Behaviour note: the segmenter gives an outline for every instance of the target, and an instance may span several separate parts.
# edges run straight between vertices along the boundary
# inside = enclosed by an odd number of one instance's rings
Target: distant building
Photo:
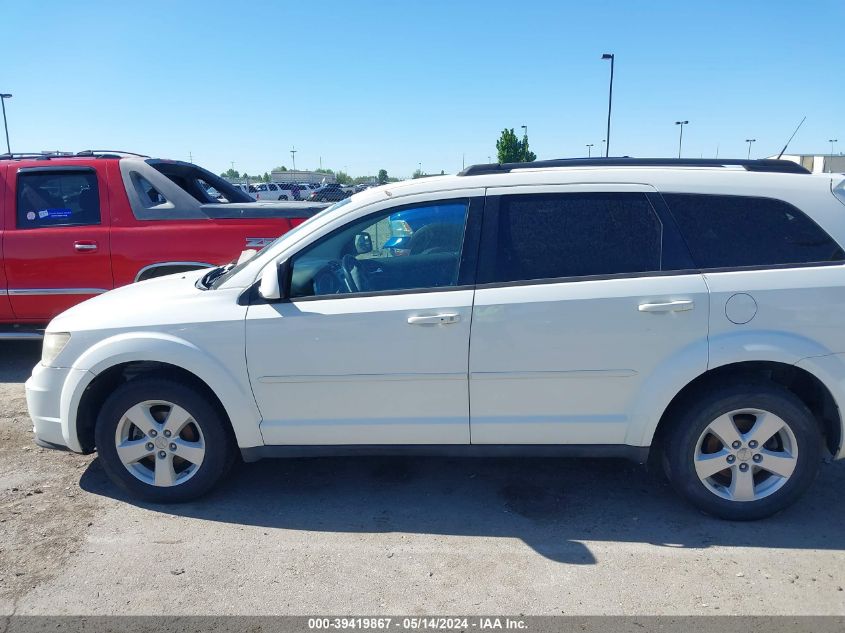
[[[273,171],[271,174],[271,180],[274,182],[288,182],[307,183],[320,184],[325,181],[327,183],[332,183],[336,182],[335,175],[319,172],[300,170],[287,170],[285,171]]]
[[[804,154],[794,155],[789,155],[785,154],[780,158],[800,164],[813,173],[845,173],[845,155],[841,154],[814,154],[808,155]],[[778,155],[768,157],[774,159],[778,158]]]

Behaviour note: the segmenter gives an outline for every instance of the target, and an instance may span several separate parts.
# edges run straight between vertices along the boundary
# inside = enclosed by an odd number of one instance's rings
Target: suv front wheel
[[[134,496],[158,503],[188,501],[208,492],[226,473],[233,460],[232,443],[221,415],[201,394],[188,386],[167,380],[139,378],[122,385],[104,403],[97,420],[95,437],[98,453],[106,472],[115,483]]]
[[[674,487],[693,504],[706,513],[730,520],[753,520],[768,517],[791,505],[808,487],[816,475],[821,457],[821,433],[812,413],[793,393],[774,383],[753,382],[718,389],[707,395],[688,400],[669,432],[665,446],[665,463],[668,476]]]

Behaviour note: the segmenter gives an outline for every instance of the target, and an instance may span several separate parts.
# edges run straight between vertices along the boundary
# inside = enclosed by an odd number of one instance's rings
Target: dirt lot
[[[701,515],[678,500],[664,484],[626,462],[589,460],[308,459],[242,465],[220,490],[200,502],[168,507],[139,504],[123,498],[106,480],[96,458],[45,450],[32,445],[22,385],[39,356],[38,344],[0,344],[0,612],[26,614],[374,613],[679,614],[845,614],[845,464],[825,464],[813,488],[799,504],[772,520],[750,524],[721,522]]]

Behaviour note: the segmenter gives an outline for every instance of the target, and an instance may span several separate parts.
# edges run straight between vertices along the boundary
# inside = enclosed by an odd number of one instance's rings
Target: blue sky
[[[751,155],[776,154],[804,114],[808,117],[790,150],[827,153],[830,138],[841,138],[845,150],[845,85],[842,65],[845,1],[614,1],[456,2],[251,1],[247,3],[183,0],[104,1],[0,0],[0,40],[3,44],[0,91],[15,94],[7,104],[12,150],[114,148],[194,161],[219,173],[230,166],[254,174],[291,162],[290,148],[297,147],[296,167],[346,169],[354,175],[374,174],[382,167],[397,176],[409,176],[419,165],[428,173],[457,171],[462,165],[495,159],[495,141],[502,128],[527,125],[532,149],[542,158],[586,155],[587,142],[599,147],[605,134],[609,64],[599,59],[603,51],[616,53],[611,154],[667,157],[677,154],[678,118],[691,121],[684,133],[685,156],[745,157],[745,138],[757,138]]]

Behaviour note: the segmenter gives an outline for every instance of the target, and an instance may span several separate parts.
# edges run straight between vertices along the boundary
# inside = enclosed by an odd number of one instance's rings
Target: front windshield
[[[277,244],[283,240],[294,238],[316,221],[321,219],[340,208],[350,203],[353,198],[346,198],[321,211],[282,235],[266,246],[254,257],[234,266],[218,277],[213,282],[209,288],[216,289],[228,280],[235,276],[239,271],[261,258],[267,258]]]

